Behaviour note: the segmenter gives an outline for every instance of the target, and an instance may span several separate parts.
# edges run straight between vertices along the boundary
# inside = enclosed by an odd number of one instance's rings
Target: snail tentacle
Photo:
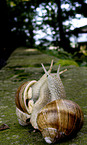
[[[59,76],[60,64],[57,71],[57,77],[59,77]]]

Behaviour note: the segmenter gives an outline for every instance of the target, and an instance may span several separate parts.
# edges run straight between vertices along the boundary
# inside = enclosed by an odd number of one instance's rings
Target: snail
[[[17,91],[15,99],[16,107],[16,113],[18,118],[19,124],[23,125],[29,125],[30,122],[34,128],[40,130],[43,136],[43,137],[47,143],[53,143],[62,139],[73,134],[73,133],[77,133],[81,128],[83,124],[83,113],[79,105],[72,101],[68,100],[65,99],[66,95],[63,84],[60,78],[60,74],[66,71],[66,69],[63,71],[59,72],[60,66],[58,67],[57,74],[51,72],[53,64],[53,60],[52,60],[50,68],[48,71],[45,68],[43,64],[42,65],[43,69],[45,73],[38,81],[34,80],[27,82],[26,82],[19,87]]]

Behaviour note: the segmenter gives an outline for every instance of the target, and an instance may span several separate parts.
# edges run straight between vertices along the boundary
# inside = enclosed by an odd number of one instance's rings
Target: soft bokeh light
[[[87,25],[87,18],[85,18],[80,14],[76,14],[76,18],[75,19],[71,19],[70,17],[70,20],[63,23],[67,26],[69,23],[72,24],[70,28],[71,30],[75,30],[73,29],[78,28],[82,26]],[[43,27],[46,31],[49,35],[50,33],[50,36],[47,36],[46,33],[45,33],[41,30],[37,30],[35,31],[36,35],[36,36],[34,37],[36,41],[36,45],[37,44],[41,43],[39,41],[40,38],[41,40],[43,37],[51,41],[52,41],[52,37],[51,37],[53,33],[52,32],[51,30],[53,29],[49,27],[51,26],[47,27],[46,25],[43,25]],[[46,10],[42,9],[45,8],[41,5],[39,5],[41,6],[36,9],[38,14],[36,17],[36,22],[38,25],[42,25],[42,20],[41,15],[42,17],[44,13],[45,16]],[[80,41],[87,41],[87,34],[79,34],[79,38],[77,39],[78,43]],[[64,6],[64,3],[61,7],[66,9],[69,10],[70,6],[69,8],[69,4],[65,4]],[[76,39],[73,35],[70,39],[74,44],[76,40],[74,39]],[[48,8],[50,10],[52,9],[47,5],[46,8]],[[77,6],[80,6],[78,5],[80,4],[76,3]],[[57,12],[57,9],[54,10]],[[53,8],[55,7],[57,6],[53,6]],[[46,19],[48,19],[47,16]],[[66,31],[68,31],[67,29]]]

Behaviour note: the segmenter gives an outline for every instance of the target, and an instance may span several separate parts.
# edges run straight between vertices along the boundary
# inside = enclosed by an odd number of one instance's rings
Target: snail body
[[[60,66],[58,67],[57,74],[53,73],[51,73],[52,66],[53,64],[53,60],[51,63],[50,69],[47,71],[42,63],[42,66],[45,73],[38,81],[34,80],[27,82],[26,82],[19,87],[17,91],[15,99],[16,107],[16,113],[18,118],[19,124],[24,125],[28,125],[30,122],[35,129],[39,129],[41,131],[44,138],[47,143],[53,143],[67,136],[69,136],[73,134],[73,132],[77,133],[81,128],[83,123],[83,114],[79,105],[69,100],[65,100],[66,94],[64,88],[64,87],[60,78],[60,74],[67,70],[65,70],[61,72],[59,72]]]
[[[74,132],[74,134],[78,132],[81,128],[83,124],[83,114],[80,107],[79,106],[79,105],[72,101],[63,99],[59,99],[54,101],[53,101],[49,103],[43,108],[42,109],[38,115],[37,117],[37,121],[38,127],[41,132],[43,136],[43,137],[47,143],[53,143],[57,141],[62,140],[62,139],[72,135]]]

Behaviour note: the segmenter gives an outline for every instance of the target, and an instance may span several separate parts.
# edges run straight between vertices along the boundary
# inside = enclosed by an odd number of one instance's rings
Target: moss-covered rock
[[[15,94],[17,89],[22,83],[26,81],[35,79],[37,80],[41,77],[44,72],[40,64],[42,61],[45,65],[47,70],[49,67],[50,63],[52,59],[54,59],[54,63],[58,62],[58,59],[56,57],[47,55],[40,52],[36,50],[32,50],[24,48],[17,48],[12,54],[8,61],[6,66],[2,69],[0,71],[0,125],[4,124],[5,123],[11,128],[6,130],[0,131],[0,144],[3,145],[30,145],[46,145],[45,141],[44,141],[40,132],[34,132],[32,131],[33,129],[31,125],[24,127],[20,126],[17,119],[15,111],[16,106],[15,105]],[[67,71],[61,75],[61,78],[65,87],[67,98],[74,101],[80,105],[84,113],[84,124],[81,130],[77,135],[75,138],[66,141],[61,143],[57,143],[57,144],[64,145],[86,145],[87,143],[87,68],[85,67],[84,67],[67,66],[68,71]],[[56,66],[53,66],[53,72],[56,72],[58,66],[54,65]],[[61,70],[65,69],[65,67],[61,67]]]
[[[66,59],[60,59],[60,61],[59,59],[57,63],[55,63],[55,65],[59,65],[60,64],[62,66],[68,66],[72,65],[73,67],[73,65],[78,67],[79,66],[78,63],[77,64],[74,60]]]

